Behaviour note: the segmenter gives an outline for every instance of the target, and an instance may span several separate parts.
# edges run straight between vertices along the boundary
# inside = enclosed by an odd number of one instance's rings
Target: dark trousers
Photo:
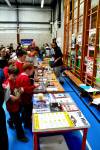
[[[6,126],[5,114],[3,109],[1,106],[0,111],[0,149],[7,150],[8,150],[8,138]]]
[[[11,119],[15,126],[17,134],[17,138],[23,138],[24,136],[24,132],[22,126],[22,122],[20,116],[19,111],[15,112],[9,112],[10,116]]]
[[[31,125],[31,121],[32,111],[32,101],[31,103],[27,105],[23,105],[24,109],[24,126],[29,127]]]

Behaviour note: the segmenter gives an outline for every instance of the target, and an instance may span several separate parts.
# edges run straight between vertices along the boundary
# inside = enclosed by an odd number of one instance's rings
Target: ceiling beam
[[[2,0],[0,0],[3,4],[5,2]]]
[[[26,6],[32,6],[33,4],[33,3],[28,4],[30,3],[18,3],[19,6],[25,5]],[[50,7],[52,5],[46,4],[45,3],[45,7]],[[40,8],[40,4],[36,4],[34,3],[34,6],[39,6]],[[0,2],[0,4],[6,5],[5,1],[4,3],[2,3]],[[17,4],[12,2],[11,5],[15,5]]]
[[[33,6],[35,2],[35,1],[36,0],[33,0]]]

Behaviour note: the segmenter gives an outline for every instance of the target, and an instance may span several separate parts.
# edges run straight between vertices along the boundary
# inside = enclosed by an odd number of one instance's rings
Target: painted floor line
[[[92,150],[87,140],[86,139],[86,144],[89,150]],[[83,133],[80,129],[80,132],[83,138]]]

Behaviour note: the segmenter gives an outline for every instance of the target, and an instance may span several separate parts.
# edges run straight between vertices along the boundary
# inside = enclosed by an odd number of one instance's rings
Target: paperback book
[[[72,104],[74,105],[61,105],[62,110],[65,111],[69,112],[70,111],[78,111],[79,109],[76,104]]]

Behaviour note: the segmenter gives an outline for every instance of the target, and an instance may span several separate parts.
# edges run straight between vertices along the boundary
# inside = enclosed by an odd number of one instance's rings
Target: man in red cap
[[[33,47],[35,46],[35,42],[33,40],[31,43],[32,48]]]

